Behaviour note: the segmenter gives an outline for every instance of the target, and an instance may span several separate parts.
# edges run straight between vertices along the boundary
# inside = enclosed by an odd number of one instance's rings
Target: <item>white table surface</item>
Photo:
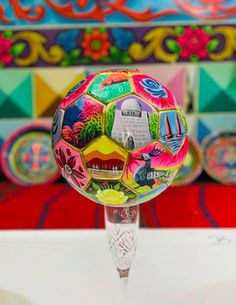
[[[111,258],[104,230],[76,230],[60,231],[0,231],[0,305],[124,305],[121,298],[121,284]],[[236,230],[148,230],[140,229],[136,256],[130,274],[127,295],[127,305],[236,305]]]

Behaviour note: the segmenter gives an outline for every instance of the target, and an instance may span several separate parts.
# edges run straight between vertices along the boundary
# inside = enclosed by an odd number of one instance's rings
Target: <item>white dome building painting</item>
[[[111,133],[111,137],[121,143],[126,147],[131,150],[136,149],[145,145],[153,141],[152,138],[149,125],[149,121],[150,117],[153,113],[152,108],[136,96],[133,95],[126,98],[121,99],[120,101],[116,102],[116,106],[115,115],[113,126]]]

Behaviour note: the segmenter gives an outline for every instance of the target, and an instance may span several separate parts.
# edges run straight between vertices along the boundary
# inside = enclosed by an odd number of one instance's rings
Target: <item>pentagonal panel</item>
[[[135,204],[135,200],[137,196],[137,195],[126,186],[121,183],[122,182],[116,181],[108,181],[96,180],[92,179],[86,189],[86,195],[95,201],[106,205],[114,205]]]
[[[62,123],[64,115],[64,111],[62,109],[58,108],[55,113],[53,118],[52,129],[52,144],[53,146],[59,141],[61,137],[61,133]]]
[[[96,99],[97,99],[105,103],[107,103],[112,100],[119,97],[126,95],[132,91],[131,88],[128,78],[128,75],[123,73],[109,73],[111,74],[104,73],[106,74],[101,74],[97,76],[96,77],[92,82],[88,89],[88,93]]]
[[[102,136],[88,146],[83,152],[85,163],[88,170],[92,177],[99,179],[120,179],[123,173],[127,158],[127,153],[121,147],[105,136]]]
[[[55,159],[57,163],[61,170],[63,177],[76,189],[80,188],[79,189],[83,190],[89,181],[90,178],[86,171],[82,161],[80,153],[72,148],[62,141],[61,141],[55,146],[54,151],[54,153]]]
[[[169,185],[174,177],[178,168],[183,161],[187,152],[188,145],[186,140],[181,150],[177,155],[173,156],[165,149],[161,145],[157,143],[149,145],[130,154],[129,159],[122,181],[133,190],[141,194],[146,193],[152,192],[153,189],[159,188],[162,184]]]
[[[140,98],[135,95],[129,95],[114,102],[108,105],[106,111],[105,132],[108,136],[112,138],[121,144],[121,145],[130,150],[133,150],[148,144],[157,139],[158,113],[149,105]]]
[[[89,96],[86,95],[81,97],[69,106],[65,111],[62,127],[62,138],[68,143],[72,145],[77,148],[83,148],[93,140],[101,135],[102,131],[103,117],[102,115],[104,106],[97,102]]]
[[[170,91],[162,84],[153,78],[145,75],[133,75],[132,78],[135,89],[135,92],[141,97],[148,101],[154,106],[158,109],[172,108],[177,106],[176,100]]]
[[[82,80],[78,83],[68,92],[66,96],[62,101],[60,105],[61,108],[64,109],[66,108],[78,98],[85,93],[88,87],[88,86],[91,82],[94,79],[95,75],[91,75]]]
[[[171,111],[166,111],[160,112],[159,129],[159,142],[165,146],[172,154],[177,154],[180,149],[186,137],[186,132],[182,117],[180,115],[177,111],[173,110],[169,110]]]

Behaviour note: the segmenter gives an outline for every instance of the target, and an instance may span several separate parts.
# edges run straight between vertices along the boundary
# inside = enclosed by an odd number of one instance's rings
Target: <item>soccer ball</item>
[[[138,204],[154,198],[167,188],[172,182],[184,160],[188,149],[188,142],[186,136],[187,128],[185,119],[181,108],[177,103],[173,95],[163,84],[151,77],[143,74],[137,70],[106,70],[87,77],[70,90],[59,106],[54,116],[52,128],[52,142],[55,159],[61,170],[62,174],[72,187],[85,196],[98,203],[113,206],[129,206]]]

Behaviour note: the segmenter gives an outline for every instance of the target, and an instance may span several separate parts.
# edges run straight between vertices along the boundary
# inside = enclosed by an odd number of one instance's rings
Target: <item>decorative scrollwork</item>
[[[216,61],[219,61],[232,58],[236,49],[236,30],[234,27],[225,25],[213,27],[209,25],[207,26],[199,26],[196,25],[192,26],[185,26],[187,27],[177,26],[175,28],[169,27],[163,27],[152,29],[145,34],[143,38],[143,42],[135,42],[130,45],[129,50],[129,55],[137,61],[142,61],[146,60],[152,56],[154,56],[156,60],[166,62],[175,62],[181,60],[198,61],[204,59],[208,59]]]
[[[157,59],[166,62],[174,62],[178,59],[178,54],[168,52],[167,53],[163,47],[163,42],[165,38],[171,35],[175,35],[174,29],[170,27],[165,27],[161,28],[155,28],[146,33],[144,37],[143,38],[144,43],[148,43],[144,46],[141,44],[143,43],[135,42],[131,45],[129,49],[129,53],[135,60],[140,61],[145,60],[152,55]]]
[[[167,16],[173,15],[177,15],[180,13],[178,9],[173,8],[169,9],[170,8],[155,11],[155,9],[148,7],[142,11],[137,11],[135,8],[133,9],[128,6],[128,0],[116,0],[112,1],[104,0],[99,0],[93,1],[93,5],[91,7],[88,0],[77,0],[76,3],[70,0],[63,3],[58,3],[54,0],[45,0],[45,2],[49,7],[50,9],[46,11],[46,6],[38,4],[32,5],[27,7],[23,7],[20,0],[9,0],[9,3],[16,17],[16,21],[19,20],[25,20],[29,22],[33,22],[42,21],[46,13],[53,14],[58,14],[63,17],[69,20],[71,19],[74,20],[95,20],[100,22],[104,22],[107,16],[113,13],[118,12],[131,19],[137,21],[143,22],[148,21]],[[0,4],[0,20],[4,23],[9,23],[13,22],[4,14],[4,7]]]
[[[20,66],[27,66],[37,64],[38,60],[41,59],[46,62],[53,64],[59,63],[62,59],[64,56],[64,52],[62,48],[58,45],[53,45],[48,50],[45,46],[46,42],[47,44],[47,39],[41,34],[37,32],[29,31],[20,31],[22,32],[17,32],[13,37],[13,41],[20,40],[24,40],[28,45],[29,49],[29,53],[27,56],[23,57],[18,57],[15,59],[15,63]]]
[[[236,54],[236,27],[233,25],[225,25],[209,25],[163,26],[151,28],[142,28],[143,37],[140,37],[140,28],[106,28],[102,27],[96,28],[88,28],[85,30],[73,29],[64,29],[58,30],[46,29],[38,31],[34,30],[23,30],[15,31],[7,30],[0,32],[0,67],[14,66],[57,65],[65,66],[80,65],[91,65],[95,63],[108,64],[132,64],[136,62],[175,62],[220,61],[234,59]]]
[[[5,16],[5,12],[4,7],[1,3],[0,6],[0,21],[1,21],[6,24],[9,24],[11,22],[10,19]]]
[[[224,41],[223,47],[217,51],[209,52],[209,58],[215,61],[219,61],[231,58],[236,50],[236,29],[232,27],[228,26],[218,26],[214,28],[213,34],[217,35],[217,34],[221,35],[221,36]]]
[[[28,7],[26,8],[22,7],[19,0],[9,0],[9,2],[12,6],[13,10],[15,14],[18,19],[24,19],[24,20],[33,22],[41,20],[44,17],[45,13],[45,8],[41,5],[37,5],[33,10],[33,6]],[[34,10],[34,15],[31,15],[31,14]]]
[[[100,21],[104,21],[104,17],[102,13],[101,6],[97,3],[95,3],[93,7],[90,11],[86,12],[76,12],[74,8],[74,6],[71,2],[67,4],[63,5],[59,5],[53,2],[55,1],[51,0],[45,0],[46,3],[56,12],[62,16],[72,19],[92,19]],[[85,3],[83,1],[82,7]]]

